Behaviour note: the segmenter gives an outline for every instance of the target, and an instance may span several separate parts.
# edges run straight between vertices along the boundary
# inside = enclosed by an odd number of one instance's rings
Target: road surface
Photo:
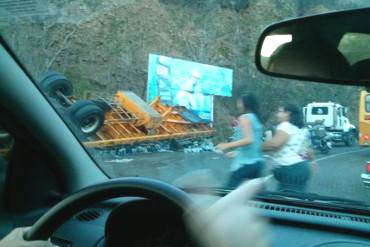
[[[124,156],[124,158],[112,159],[105,159],[103,163],[102,167],[111,177],[134,176],[140,176],[149,177],[172,183],[184,175],[195,171],[207,169],[212,173],[220,185],[225,184],[229,175],[229,168],[230,160],[222,155],[213,152],[191,153],[169,152],[157,153]],[[361,182],[360,175],[365,169],[365,162],[370,159],[370,148],[352,147],[346,147],[338,146],[333,148],[328,155],[317,154],[317,158],[318,168],[309,182],[308,191],[322,195],[332,196],[369,202],[370,204],[370,189],[365,188]],[[267,188],[274,190],[276,186],[276,181],[272,180]],[[205,181],[194,181],[194,183],[200,184]]]
[[[361,173],[365,171],[365,165],[367,160],[370,160],[370,148],[352,147],[354,148],[336,147],[333,152],[325,156],[321,156],[317,157],[318,166],[319,166],[317,173],[312,178],[309,185],[309,191],[321,194],[322,195],[326,195],[369,202],[370,204],[370,189],[364,187],[360,177]]]

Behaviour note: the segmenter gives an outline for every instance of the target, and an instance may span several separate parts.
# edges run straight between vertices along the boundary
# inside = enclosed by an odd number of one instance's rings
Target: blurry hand
[[[53,247],[53,244],[49,241],[26,241],[24,240],[24,236],[25,232],[30,228],[16,228],[4,238],[0,241],[0,247]]]
[[[224,154],[229,158],[235,158],[237,155],[236,151],[231,151]]]
[[[318,165],[316,161],[313,161],[309,164],[311,164],[311,168],[312,174],[317,174],[319,169]]]
[[[216,146],[215,148],[221,151],[223,151],[227,149],[228,149],[228,143],[221,143],[217,145]]]
[[[267,229],[267,224],[264,220],[260,218],[254,213],[252,208],[248,208],[246,204],[247,200],[251,198],[263,185],[263,179],[254,179],[243,184],[235,190],[216,202],[208,208],[202,208],[192,209],[187,220],[188,224],[193,235],[204,247],[254,247],[262,247],[269,246],[269,235]]]

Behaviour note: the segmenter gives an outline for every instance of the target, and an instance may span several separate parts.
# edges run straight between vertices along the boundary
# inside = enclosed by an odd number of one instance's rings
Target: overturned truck
[[[147,145],[150,143],[159,143],[165,141],[172,143],[179,143],[183,142],[192,143],[197,143],[205,138],[211,137],[215,132],[210,123],[205,121],[195,114],[184,107],[180,106],[170,106],[162,104],[159,97],[149,104],[147,103],[134,93],[130,91],[117,91],[114,96],[102,97],[102,96],[89,100],[78,100],[73,97],[73,90],[70,81],[62,75],[56,72],[51,71],[46,74],[40,82],[40,86],[61,113],[74,131],[84,142],[85,146],[91,148],[106,148],[115,149],[128,145]]]

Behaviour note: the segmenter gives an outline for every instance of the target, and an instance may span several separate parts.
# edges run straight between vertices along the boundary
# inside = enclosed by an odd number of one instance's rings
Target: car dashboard
[[[78,213],[59,228],[52,237],[52,242],[56,245],[62,247],[88,247],[117,246],[196,246],[186,229],[182,219],[178,218],[170,209],[146,199],[138,198],[119,198],[99,203]],[[322,247],[370,246],[370,217],[365,216],[304,207],[292,206],[252,200],[245,206],[253,208],[259,215],[268,218],[270,231],[271,246],[284,247],[295,246]],[[197,200],[208,196],[192,194],[193,199]],[[214,200],[218,198],[211,196]]]

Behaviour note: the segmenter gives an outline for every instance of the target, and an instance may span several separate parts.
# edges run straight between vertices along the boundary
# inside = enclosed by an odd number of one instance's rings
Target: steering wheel
[[[54,232],[69,219],[74,215],[83,209],[95,203],[105,200],[120,197],[125,197],[129,196],[136,197],[141,197],[161,201],[175,207],[180,214],[185,212],[185,209],[192,204],[192,202],[188,195],[183,191],[169,184],[152,179],[144,178],[133,178],[124,178],[114,179],[95,185],[87,187],[69,196],[57,204],[52,208],[37,221],[25,235],[25,239],[30,241],[35,240],[45,240],[51,237]]]

